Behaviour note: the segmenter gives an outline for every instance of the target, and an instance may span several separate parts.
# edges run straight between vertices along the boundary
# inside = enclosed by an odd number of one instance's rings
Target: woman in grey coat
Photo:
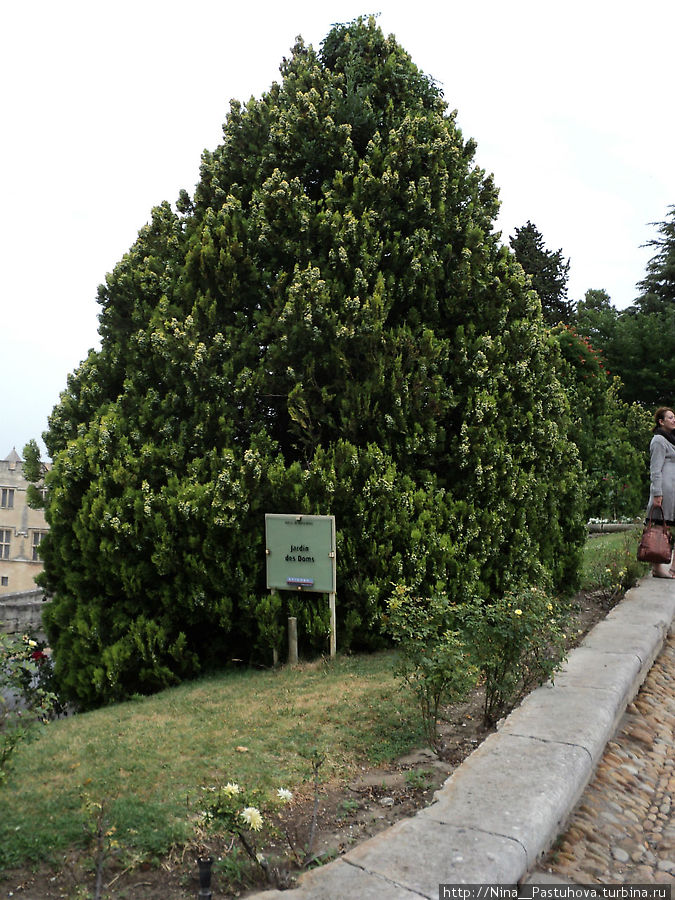
[[[661,407],[655,412],[655,422],[654,435],[650,443],[650,497],[647,513],[648,517],[654,507],[660,507],[668,525],[675,525],[675,414],[671,408]],[[652,574],[656,577],[675,578],[672,557],[670,564],[652,564]]]

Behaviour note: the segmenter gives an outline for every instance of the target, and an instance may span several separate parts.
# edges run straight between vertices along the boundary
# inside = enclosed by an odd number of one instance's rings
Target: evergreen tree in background
[[[622,382],[621,395],[627,402],[638,402],[653,409],[661,405],[672,406],[675,401],[675,305],[650,313],[641,312],[634,306],[620,312],[614,332],[605,349],[605,355],[611,371],[618,375]]]
[[[567,436],[569,406],[554,370],[559,353],[547,337],[539,305],[519,265],[492,229],[499,205],[494,184],[474,162],[475,144],[462,136],[437,87],[371,19],[334,27],[317,53],[299,39],[268,93],[243,105],[233,100],[220,147],[205,153],[194,197],[182,191],[175,211],[163,203],[99,291],[101,345],[70,378],[44,438],[53,461],[46,514],[52,530],[43,542],[44,584],[55,596],[44,617],[62,691],[82,707],[154,690],[236,658],[271,662],[272,649],[283,650],[284,617],[297,614],[305,651],[326,647],[326,598],[309,594],[270,597],[265,590],[264,512],[335,514],[338,531],[338,647],[343,650],[380,647],[382,610],[393,583],[403,582],[421,595],[443,586],[455,603],[475,595],[487,602],[509,588],[549,578],[558,589],[574,587],[584,533],[578,454]]]
[[[657,252],[648,263],[645,277],[637,285],[641,292],[634,305],[642,312],[647,314],[664,312],[675,304],[675,205],[671,205],[665,221],[651,224],[656,226],[660,236],[649,241],[645,246],[657,248]]]
[[[603,357],[584,334],[572,327],[559,324],[550,332],[560,348],[559,376],[564,384],[572,412],[572,426],[570,435],[577,447],[584,472],[586,487],[586,516],[616,520],[622,517],[631,518],[644,508],[649,490],[649,442],[652,436],[653,419],[649,412],[637,403],[627,403],[621,397],[622,383],[618,377],[612,377],[605,364]],[[605,313],[606,292],[602,291],[586,293],[587,311],[595,311],[596,301]],[[587,320],[583,314],[580,321],[598,321],[594,316]]]
[[[656,248],[656,252],[647,265],[646,276],[636,285],[641,292],[634,304],[621,315],[614,339],[608,350],[608,358],[624,382],[623,395],[627,400],[636,400],[652,407],[664,404],[672,407],[675,401],[675,205],[672,205],[664,222],[654,223],[660,236],[647,242],[645,246]]]
[[[540,298],[544,319],[548,324],[553,325],[563,322],[569,325],[574,311],[574,304],[567,300],[567,285],[570,262],[564,260],[562,250],[552,251],[546,249],[542,235],[534,224],[529,221],[524,226],[515,229],[515,234],[510,240],[510,244],[518,261],[532,280],[532,286]]]
[[[612,304],[610,296],[604,289],[590,289],[585,292],[584,298],[577,303],[573,319],[573,324],[575,328],[583,337],[587,338],[596,349],[605,352],[607,347],[612,343],[620,311]]]
[[[653,409],[660,405],[672,406],[675,401],[675,273],[675,206],[670,206],[667,219],[656,225],[660,236],[648,242],[645,246],[657,248],[657,252],[647,265],[646,277],[637,284],[642,292],[631,307],[620,311],[613,308],[605,291],[587,291],[585,299],[578,304],[574,322],[579,332],[590,339],[594,347],[602,352],[609,368],[622,382],[620,392],[622,399],[630,403],[640,403]]]

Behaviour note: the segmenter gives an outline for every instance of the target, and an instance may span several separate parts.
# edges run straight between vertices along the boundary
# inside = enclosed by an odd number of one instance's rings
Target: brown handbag
[[[653,506],[649,518],[644,527],[643,533],[637,549],[637,559],[642,562],[659,563],[670,563],[673,547],[673,537],[665,520],[662,508]],[[662,522],[653,521],[653,516],[656,509],[660,511]]]

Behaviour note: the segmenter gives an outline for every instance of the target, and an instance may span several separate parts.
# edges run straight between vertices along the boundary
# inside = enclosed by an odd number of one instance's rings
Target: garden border
[[[440,884],[518,884],[550,847],[574,809],[592,775],[608,741],[614,736],[628,703],[633,699],[665,642],[675,616],[675,583],[647,576],[574,648],[556,681],[534,690],[452,774],[427,808],[387,829],[325,866],[302,875],[293,891],[264,891],[251,895],[262,900],[332,900],[336,898],[403,900],[419,897],[438,898]]]

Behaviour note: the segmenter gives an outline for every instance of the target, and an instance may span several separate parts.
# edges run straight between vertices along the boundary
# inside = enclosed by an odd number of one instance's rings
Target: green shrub
[[[416,694],[422,714],[427,738],[432,746],[437,746],[437,725],[441,707],[461,699],[476,682],[478,673],[485,689],[484,718],[486,724],[492,725],[534,686],[544,683],[559,669],[566,655],[564,628],[568,613],[568,606],[537,587],[522,588],[486,602],[474,597],[457,607],[443,592],[427,598],[419,596],[403,585],[397,585],[389,599],[385,627],[399,647],[400,657],[397,673]]]
[[[37,736],[40,723],[44,723],[50,716],[56,704],[56,696],[45,687],[49,680],[41,669],[43,665],[49,666],[49,659],[40,648],[37,641],[27,635],[17,638],[9,635],[0,629],[0,788],[6,780],[11,758],[19,744]]]
[[[539,587],[529,587],[516,592],[510,592],[488,604],[472,604],[466,613],[465,626],[471,636],[473,659],[481,673],[485,690],[484,717],[486,724],[492,725],[534,687],[547,681],[561,666],[566,656],[564,630],[566,618],[566,607]]]
[[[477,669],[471,664],[467,638],[460,630],[462,615],[445,593],[439,593],[427,598],[418,597],[407,587],[398,585],[389,599],[385,621],[385,627],[399,647],[400,657],[396,672],[417,696],[427,739],[431,747],[438,748],[438,727],[439,713],[442,706],[461,700],[476,683]]]

